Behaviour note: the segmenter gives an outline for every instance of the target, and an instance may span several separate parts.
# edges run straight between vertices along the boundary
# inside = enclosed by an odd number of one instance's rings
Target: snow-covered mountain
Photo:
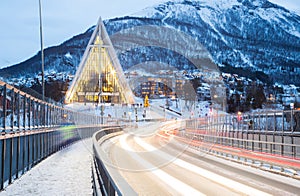
[[[188,58],[193,58],[197,53],[198,49],[193,48],[195,42],[202,44],[209,52],[214,62],[219,66],[221,71],[232,72],[237,72],[242,76],[259,79],[269,83],[279,83],[300,85],[300,16],[280,6],[273,4],[266,0],[176,0],[167,2],[147,8],[138,13],[104,21],[107,30],[117,51],[121,64],[125,70],[142,62],[153,61],[174,65],[177,69],[189,69],[194,65]],[[45,52],[45,64],[46,76],[55,77],[59,75],[61,79],[66,79],[70,75],[74,74],[79,63],[94,27],[92,27],[85,32],[70,39],[58,46],[47,48]],[[39,54],[19,64],[0,70],[0,74],[3,79],[12,83],[26,83],[30,85],[34,77],[38,77],[40,66],[40,58]],[[178,32],[180,36],[176,36],[171,39],[172,33],[165,32],[166,28]],[[162,40],[168,40],[168,45],[163,44]],[[176,44],[180,38],[180,44]],[[182,32],[187,38],[183,37]]]

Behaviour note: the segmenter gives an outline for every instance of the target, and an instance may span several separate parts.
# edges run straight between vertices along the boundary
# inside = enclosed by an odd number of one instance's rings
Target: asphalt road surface
[[[173,120],[163,123],[151,123],[139,124],[139,127],[125,130],[124,134],[112,138],[103,143],[100,147],[105,151],[110,160],[109,167],[115,168],[134,190],[140,195],[296,195],[300,194],[300,181],[261,170],[244,165],[221,159],[189,148],[187,144],[182,144],[170,136],[163,135],[164,131],[173,129],[180,126],[180,121]]]

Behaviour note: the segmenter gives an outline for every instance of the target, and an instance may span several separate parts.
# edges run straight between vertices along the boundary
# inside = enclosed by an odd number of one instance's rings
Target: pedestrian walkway
[[[92,195],[91,172],[92,148],[92,139],[87,139],[78,142],[54,154],[37,165],[19,179],[18,179],[1,192],[0,191],[0,196],[5,195],[23,196],[26,195],[64,195]]]

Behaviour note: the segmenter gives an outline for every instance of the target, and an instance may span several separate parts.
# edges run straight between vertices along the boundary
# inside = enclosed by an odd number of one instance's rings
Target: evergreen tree
[[[247,88],[246,93],[246,104],[245,102],[246,107],[255,109],[260,108],[262,108],[263,103],[266,101],[266,97],[264,93],[264,89],[262,85],[261,84],[257,85],[258,84],[254,83],[252,85]]]

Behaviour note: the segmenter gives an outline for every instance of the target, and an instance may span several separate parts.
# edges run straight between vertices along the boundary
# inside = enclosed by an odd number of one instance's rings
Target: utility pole
[[[42,23],[42,15],[41,4],[41,0],[39,0],[39,11],[40,27],[40,40],[41,50],[41,54],[42,70],[42,99],[44,102],[45,98],[45,88],[44,73],[44,56],[43,41]]]

